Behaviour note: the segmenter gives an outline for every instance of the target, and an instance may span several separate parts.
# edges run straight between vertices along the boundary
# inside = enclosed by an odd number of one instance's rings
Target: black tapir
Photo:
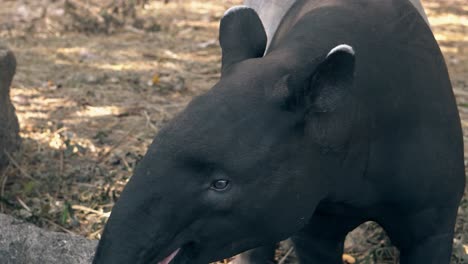
[[[10,86],[13,80],[16,70],[16,59],[12,51],[0,42],[0,172],[9,162],[8,155],[15,151],[20,147],[21,141],[19,134],[19,125],[15,110],[10,98]]]
[[[160,131],[114,207],[97,250],[94,264],[146,263],[173,264],[205,264],[260,246],[240,261],[246,263],[268,263],[268,246],[291,236],[301,263],[314,264],[340,263],[346,234],[364,221],[373,220],[382,225],[399,250],[401,264],[448,264],[450,259],[455,219],[465,183],[462,130],[445,62],[431,30],[414,6],[407,0],[298,0],[285,15],[265,55],[267,39],[263,25],[255,11],[247,7],[236,7],[229,10],[221,20],[222,74],[220,81],[209,91],[193,100],[182,112]]]

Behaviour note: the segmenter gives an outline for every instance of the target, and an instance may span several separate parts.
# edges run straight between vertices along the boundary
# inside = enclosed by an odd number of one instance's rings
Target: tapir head
[[[207,263],[232,256],[245,250],[284,239],[300,229],[307,223],[319,201],[327,194],[327,171],[331,170],[324,151],[343,143],[347,128],[346,120],[338,124],[335,115],[348,100],[348,91],[352,86],[354,67],[354,54],[350,46],[340,46],[321,56],[319,63],[299,66],[284,60],[286,52],[270,53],[264,57],[266,38],[261,21],[253,10],[244,6],[229,10],[220,23],[220,41],[223,53],[221,79],[210,91],[194,99],[185,110],[160,131],[123,192],[113,210],[93,261],[97,264],[170,263]]]

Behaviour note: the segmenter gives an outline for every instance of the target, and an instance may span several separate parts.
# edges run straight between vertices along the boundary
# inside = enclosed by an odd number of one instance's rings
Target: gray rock
[[[0,169],[8,163],[8,159],[5,152],[10,153],[16,150],[20,146],[19,127],[18,120],[16,116],[14,107],[11,102],[10,97],[10,87],[16,68],[16,59],[12,52],[0,43]]]
[[[87,264],[91,263],[97,242],[88,240],[84,238],[63,233],[52,232],[43,230],[39,228],[6,215],[0,214],[0,263],[5,264]]]

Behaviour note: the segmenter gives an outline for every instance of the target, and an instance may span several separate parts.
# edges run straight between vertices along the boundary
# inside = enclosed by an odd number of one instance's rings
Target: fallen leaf
[[[343,254],[342,258],[344,263],[348,264],[352,264],[356,263],[356,259],[352,256],[347,254]]]
[[[160,78],[158,74],[154,74],[152,78],[152,85],[158,85],[160,82]]]

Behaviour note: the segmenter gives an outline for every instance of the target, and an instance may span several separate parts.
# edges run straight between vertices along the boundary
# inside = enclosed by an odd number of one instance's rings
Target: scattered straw
[[[74,205],[73,204],[72,209],[76,210],[80,210],[86,212],[95,214],[101,217],[103,217],[108,218],[110,215],[110,213],[104,213],[85,206],[79,205]]]
[[[293,252],[294,248],[295,247],[291,246],[284,256],[278,261],[278,264],[284,264],[287,259],[292,252]]]

